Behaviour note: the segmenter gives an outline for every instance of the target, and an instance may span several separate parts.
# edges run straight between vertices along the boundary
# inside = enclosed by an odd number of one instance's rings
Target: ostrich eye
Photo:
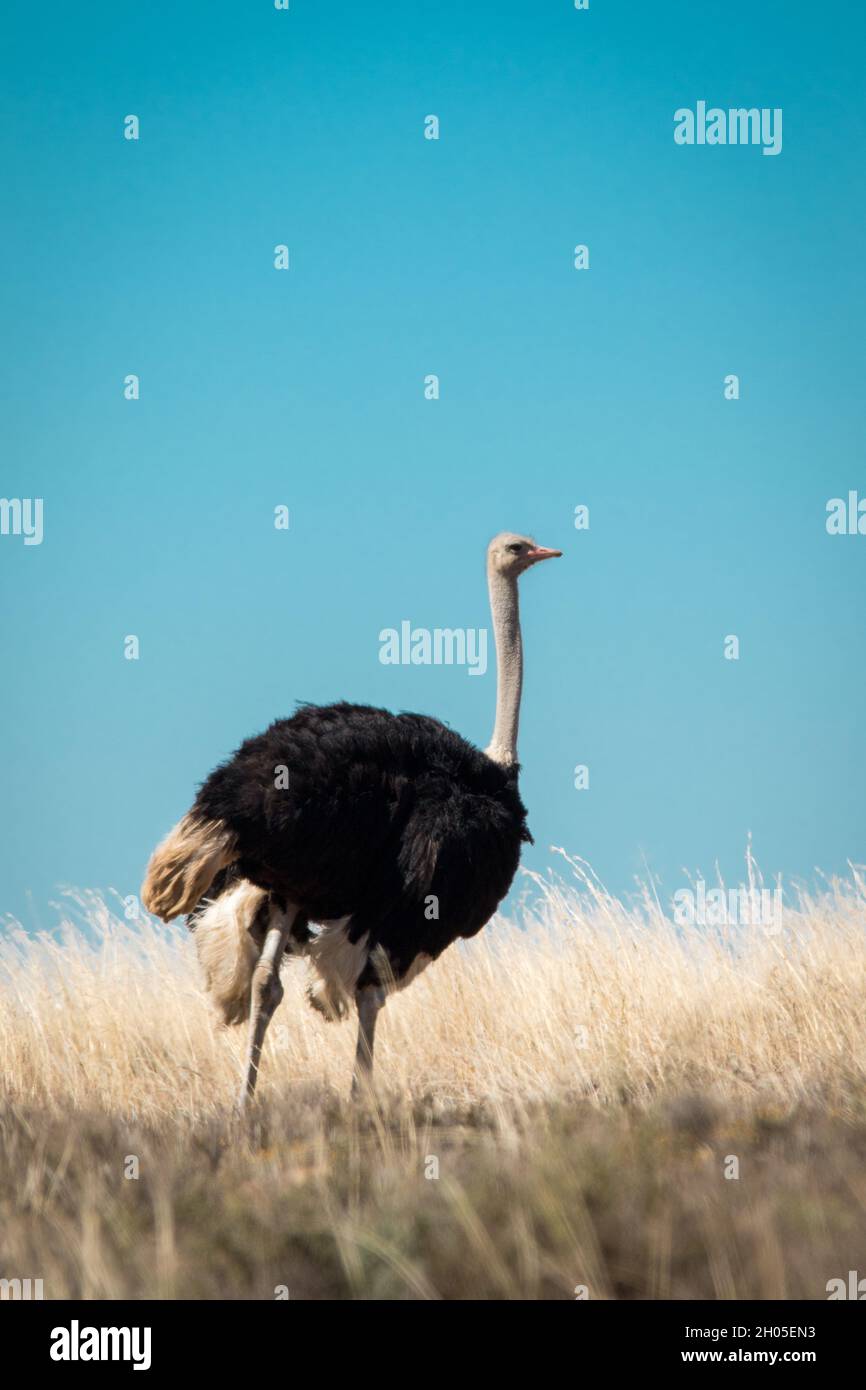
[[[516,554],[521,553],[523,546],[519,543],[512,543],[507,546],[507,548],[511,553]]]

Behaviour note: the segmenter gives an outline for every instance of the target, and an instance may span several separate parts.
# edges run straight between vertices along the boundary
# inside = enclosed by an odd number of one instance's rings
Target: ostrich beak
[[[533,562],[562,556],[562,551],[538,546],[536,548],[528,552],[528,559]]]

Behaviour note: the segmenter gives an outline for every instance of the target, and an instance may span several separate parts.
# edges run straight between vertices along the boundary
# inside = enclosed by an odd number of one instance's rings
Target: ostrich
[[[246,1064],[238,1105],[241,1111],[254,1092],[267,1026],[283,995],[279,969],[285,955],[308,955],[317,981],[309,1001],[329,1018],[343,1017],[354,997],[359,1021],[352,1094],[371,1076],[375,1025],[388,989],[403,988],[454,940],[474,936],[488,922],[511,885],[524,841],[531,841],[518,788],[517,738],[523,663],[517,581],[530,566],[561,554],[519,534],[501,533],[487,549],[487,575],[497,660],[496,714],[492,738],[484,753],[434,718],[352,704],[306,705],[246,742],[204,781],[190,810],[152,854],[141,893],[145,907],[164,920],[188,913],[208,988],[227,1022],[249,1022]]]

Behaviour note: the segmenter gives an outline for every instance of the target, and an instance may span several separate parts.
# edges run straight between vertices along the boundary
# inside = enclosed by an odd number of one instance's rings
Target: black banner
[[[272,1303],[138,1302],[95,1303],[4,1301],[0,1307],[4,1351],[23,1366],[62,1383],[70,1376],[91,1376],[105,1370],[161,1376],[178,1372],[251,1378],[263,1367],[280,1365],[290,1375],[295,1354],[310,1355],[311,1337],[324,1338],[329,1375],[344,1364],[357,1367],[358,1348],[381,1336],[384,1342],[465,1327],[463,1317],[479,1318],[478,1304],[458,1305],[450,1311],[391,1310],[384,1324],[380,1309],[369,1303],[339,1307],[339,1335],[334,1335],[332,1305],[276,1300]],[[481,1313],[484,1339],[476,1354],[485,1361],[507,1346],[522,1323],[545,1336],[545,1358],[559,1345],[564,1355],[574,1356],[574,1346],[611,1373],[707,1366],[805,1366],[825,1377],[851,1363],[862,1345],[864,1324],[859,1313],[832,1300],[825,1302],[607,1302],[575,1299],[573,1307],[528,1305],[508,1309],[507,1340],[489,1341],[490,1330],[497,1327],[499,1314],[493,1307]]]

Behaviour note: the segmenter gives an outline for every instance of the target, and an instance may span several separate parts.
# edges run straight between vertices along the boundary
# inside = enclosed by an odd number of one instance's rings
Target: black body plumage
[[[350,916],[349,936],[354,942],[369,932],[370,961],[358,985],[377,981],[375,946],[383,947],[395,979],[403,977],[421,953],[436,958],[455,938],[472,936],[485,925],[508,890],[518,866],[522,842],[531,840],[517,785],[517,766],[503,767],[435,719],[346,703],[325,706],[303,705],[291,718],[276,721],[264,733],[249,739],[205,780],[197,795],[192,813],[226,825],[236,838],[237,855],[232,872],[297,905],[303,918],[318,922]]]

